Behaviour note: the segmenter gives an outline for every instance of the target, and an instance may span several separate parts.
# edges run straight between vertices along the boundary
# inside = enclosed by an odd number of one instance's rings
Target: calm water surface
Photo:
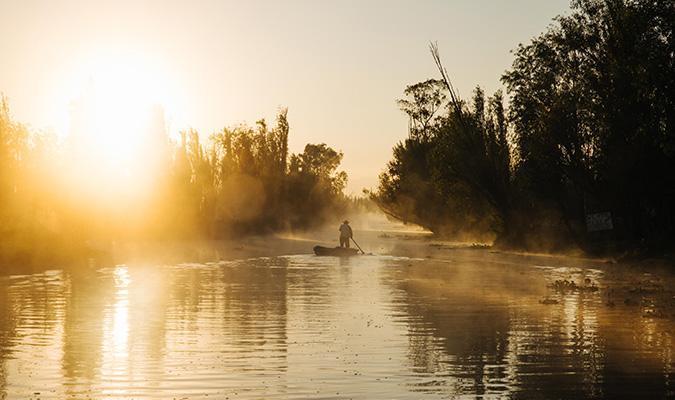
[[[375,256],[342,259],[302,255],[218,263],[165,266],[124,265],[83,272],[48,271],[40,274],[0,277],[0,398],[14,399],[33,398],[177,399],[308,398],[410,399],[431,398],[674,398],[675,392],[673,344],[675,302],[670,277],[620,272],[581,266],[537,265],[525,258],[518,262],[466,260],[441,261]],[[566,288],[555,286],[555,280],[572,280],[580,287]]]

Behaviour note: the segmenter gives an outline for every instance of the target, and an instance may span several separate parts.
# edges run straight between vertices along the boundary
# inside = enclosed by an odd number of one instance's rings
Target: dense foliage
[[[326,211],[338,212],[343,209],[345,202],[342,192],[346,184],[347,174],[338,170],[343,154],[323,144],[307,144],[302,153],[289,155],[288,144],[289,126],[286,113],[285,109],[278,115],[275,127],[269,128],[264,120],[258,121],[255,128],[244,125],[225,129],[210,136],[209,146],[203,147],[196,131],[182,132],[181,144],[176,154],[170,198],[178,199],[186,205],[175,210],[180,214],[175,220],[182,221],[188,228],[196,222],[196,230],[206,229],[211,234],[258,232],[294,228],[306,228],[323,223]],[[182,226],[178,231],[185,230],[186,226]]]
[[[445,85],[430,80],[407,88],[402,108],[411,118],[410,136],[394,148],[394,158],[381,178],[375,198],[384,210],[402,219],[421,224],[437,232],[456,234],[469,230],[483,235],[492,233],[503,243],[534,248],[555,248],[575,243],[584,246],[617,244],[623,247],[647,244],[654,248],[666,246],[675,236],[675,133],[673,127],[675,69],[673,63],[674,53],[675,2],[665,0],[574,0],[571,15],[559,17],[546,32],[516,50],[512,67],[502,78],[510,95],[509,111],[504,110],[500,93],[486,101],[478,88],[470,107],[457,98],[438,60]],[[611,214],[611,228],[598,233],[586,222],[595,213]],[[446,110],[430,119],[428,113]]]
[[[504,198],[509,176],[509,151],[506,139],[506,124],[501,92],[486,100],[480,87],[475,90],[472,107],[462,106],[457,110],[451,109],[442,117],[438,116],[423,124],[415,121],[418,115],[425,115],[439,108],[429,103],[440,97],[432,92],[442,91],[439,81],[428,81],[408,88],[406,94],[423,89],[433,94],[415,97],[407,103],[405,109],[412,121],[410,136],[394,148],[394,158],[380,177],[380,185],[376,200],[385,212],[397,218],[425,226],[436,232],[458,236],[487,233],[496,226],[506,203]]]

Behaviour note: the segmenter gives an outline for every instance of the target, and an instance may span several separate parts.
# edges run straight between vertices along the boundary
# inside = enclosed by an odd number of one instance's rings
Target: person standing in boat
[[[342,225],[339,227],[340,237],[339,239],[340,243],[340,247],[350,248],[350,240],[353,236],[353,233],[348,220],[344,220]]]

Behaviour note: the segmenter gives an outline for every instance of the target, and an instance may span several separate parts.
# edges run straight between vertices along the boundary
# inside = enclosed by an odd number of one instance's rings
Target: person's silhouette
[[[349,248],[350,246],[350,239],[352,238],[353,234],[351,227],[349,226],[349,222],[348,220],[344,220],[342,225],[339,227],[340,235],[339,239],[340,243],[340,247],[344,247]]]

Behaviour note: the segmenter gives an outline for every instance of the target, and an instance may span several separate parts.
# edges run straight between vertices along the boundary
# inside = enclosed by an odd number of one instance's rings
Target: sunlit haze
[[[358,193],[364,187],[374,187],[377,176],[391,155],[391,147],[407,134],[407,120],[395,103],[406,85],[438,75],[428,52],[428,41],[438,41],[460,93],[466,96],[477,83],[490,92],[500,87],[498,78],[511,62],[510,50],[544,30],[553,17],[568,10],[568,0],[495,2],[437,1],[422,5],[405,1],[365,2],[269,2],[259,1],[237,2],[214,1],[188,2],[42,2],[38,1],[4,2],[0,5],[0,54],[8,55],[0,65],[0,89],[9,99],[15,118],[38,129],[52,128],[62,136],[67,131],[69,104],[93,84],[95,96],[103,102],[96,118],[102,141],[110,141],[110,151],[120,157],[128,156],[128,138],[104,136],[121,125],[137,124],[138,109],[156,103],[165,107],[170,133],[192,126],[204,137],[222,127],[243,122],[252,123],[264,116],[271,121],[279,107],[289,107],[291,151],[301,151],[305,143],[325,143],[344,152],[343,167],[350,176],[348,192]],[[125,115],[123,122],[110,114]]]

